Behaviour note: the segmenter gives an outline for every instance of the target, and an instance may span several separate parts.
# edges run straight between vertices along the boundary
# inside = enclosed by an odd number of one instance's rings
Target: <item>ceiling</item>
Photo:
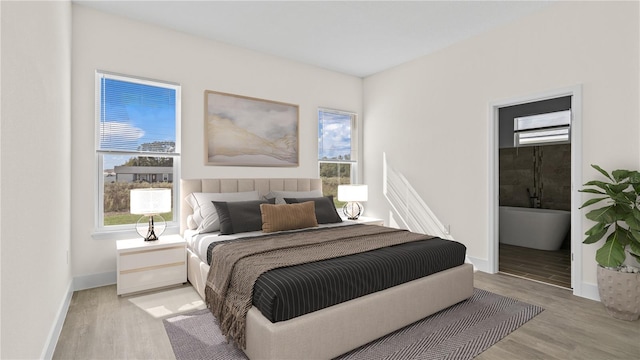
[[[91,7],[95,9],[241,47],[360,77],[364,77],[442,49],[450,45],[515,20],[550,5],[552,1],[152,1],[85,1],[75,0],[74,3]]]

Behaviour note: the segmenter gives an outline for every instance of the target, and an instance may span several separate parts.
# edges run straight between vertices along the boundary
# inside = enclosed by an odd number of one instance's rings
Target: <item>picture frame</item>
[[[299,106],[297,105],[209,90],[205,90],[204,96],[205,112],[204,130],[205,138],[205,165],[220,166],[284,167],[299,167]]]

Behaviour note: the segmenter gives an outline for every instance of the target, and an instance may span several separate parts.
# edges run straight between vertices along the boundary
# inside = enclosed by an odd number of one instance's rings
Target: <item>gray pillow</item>
[[[272,191],[265,195],[265,199],[270,199],[275,198],[275,204],[286,204],[284,198],[312,198],[323,197],[322,190],[318,189],[317,190],[305,191]]]
[[[262,230],[262,217],[260,204],[274,204],[275,199],[269,200],[240,201],[234,202],[226,202],[212,201],[218,215],[220,223],[220,235],[226,235],[245,232],[257,231]]]
[[[258,191],[250,191],[248,192],[209,193],[191,193],[184,200],[193,208],[193,214],[191,224],[187,223],[190,229],[197,229],[199,234],[218,231],[220,227],[219,222],[218,215],[211,201],[227,201],[225,202],[237,201],[260,200]]]
[[[343,221],[337,212],[333,200],[333,195],[323,197],[305,198],[284,198],[287,204],[300,203],[310,201],[314,201],[315,205],[315,211],[316,217],[318,224],[339,223]]]

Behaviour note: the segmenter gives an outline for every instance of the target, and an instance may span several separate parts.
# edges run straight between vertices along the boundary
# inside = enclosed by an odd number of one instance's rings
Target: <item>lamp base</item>
[[[362,205],[358,202],[347,202],[343,207],[343,212],[347,219],[352,220],[357,220],[362,213],[364,209]]]
[[[159,237],[164,231],[166,227],[166,223],[164,219],[161,215],[143,215],[136,224],[136,230],[139,235],[144,238],[144,241],[155,241],[159,239]],[[160,218],[160,221],[154,220],[154,216]],[[143,221],[141,220],[146,217],[150,219]]]
[[[155,241],[159,239],[158,237],[155,233],[153,225],[151,226],[150,226],[148,230],[147,235],[144,239],[144,241]]]

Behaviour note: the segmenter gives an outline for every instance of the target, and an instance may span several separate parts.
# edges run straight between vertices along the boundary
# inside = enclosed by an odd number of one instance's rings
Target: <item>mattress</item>
[[[209,248],[212,243],[223,242],[231,240],[259,236],[264,235],[263,231],[257,231],[240,233],[228,235],[222,235],[218,232],[215,232],[200,234],[195,230],[184,230],[184,236],[188,248],[201,259],[200,260],[210,266],[210,261],[208,261],[208,254]],[[344,220],[340,223],[326,224],[319,225],[318,228],[328,227],[356,225],[357,222],[348,220]],[[301,230],[292,230],[296,232]]]
[[[466,250],[465,246],[457,242],[436,238],[431,238],[336,258],[270,270],[259,276],[253,288],[252,304],[269,320],[274,323],[287,320],[398,285],[460,265],[464,263]],[[221,242],[214,242],[209,245],[209,253],[215,246],[228,241],[242,241],[242,239],[226,239]],[[316,229],[309,230],[312,234]]]

